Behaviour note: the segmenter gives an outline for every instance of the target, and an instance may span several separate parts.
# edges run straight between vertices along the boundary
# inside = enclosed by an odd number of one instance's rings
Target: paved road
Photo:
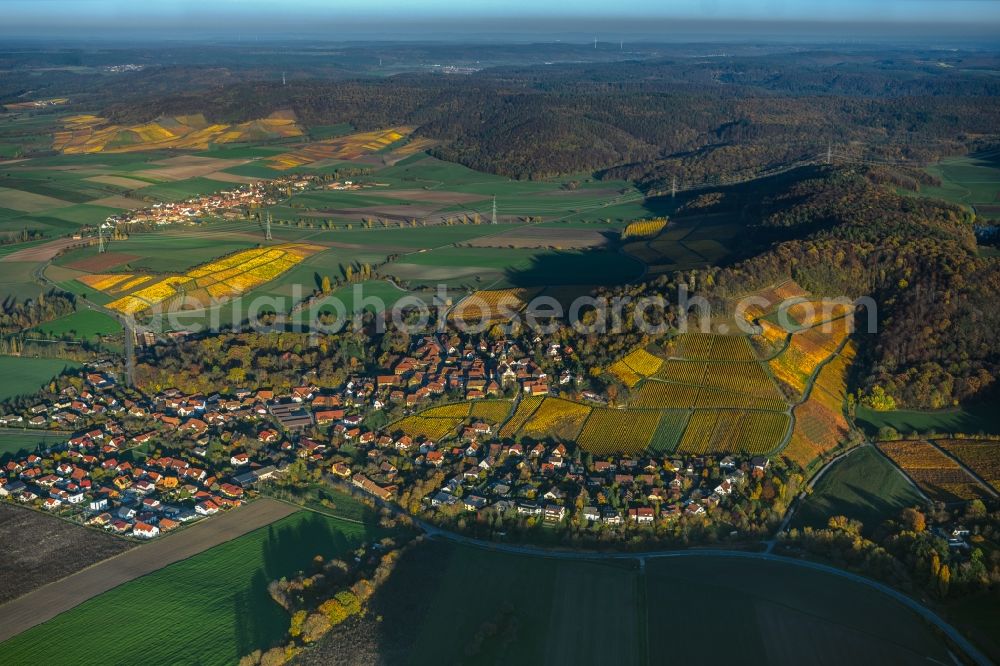
[[[105,560],[71,575],[37,589],[0,606],[0,643],[88,600],[113,588],[274,522],[295,512],[301,508],[263,498],[221,515],[201,522],[172,535],[157,539]]]

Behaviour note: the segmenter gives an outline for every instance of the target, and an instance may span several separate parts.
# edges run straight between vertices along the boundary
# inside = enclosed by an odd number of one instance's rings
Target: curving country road
[[[633,552],[565,550],[526,545],[493,542],[462,535],[415,518],[396,505],[375,500],[376,504],[410,520],[430,538],[444,540],[459,544],[496,552],[553,559],[590,561],[601,560],[637,560],[642,568],[646,560],[655,559],[706,557],[739,558],[771,562],[806,568],[836,576],[868,587],[887,595],[914,612],[938,629],[974,663],[980,666],[993,666],[992,660],[976,647],[957,630],[936,613],[911,597],[887,585],[870,578],[825,564],[765,552],[757,552],[702,548],[691,548],[684,550],[658,550]],[[331,484],[352,494],[365,497],[370,500],[375,498],[361,492],[347,484],[328,477]]]
[[[538,547],[490,542],[463,536],[418,521],[418,525],[426,532],[429,538],[441,539],[468,546],[505,553],[568,560],[638,560],[642,567],[647,559],[710,557],[747,559],[772,562],[809,569],[840,577],[876,590],[892,598],[912,611],[939,630],[971,660],[980,666],[990,666],[994,663],[958,631],[933,611],[912,598],[887,585],[861,575],[820,563],[762,552],[702,549],[692,549],[676,551],[616,552],[597,552],[554,550]]]

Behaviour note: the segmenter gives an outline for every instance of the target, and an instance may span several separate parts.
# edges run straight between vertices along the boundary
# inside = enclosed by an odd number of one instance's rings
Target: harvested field
[[[409,201],[439,203],[452,205],[457,204],[470,203],[484,200],[484,195],[434,190],[409,190],[377,189],[372,191],[382,197]]]
[[[312,212],[312,216],[341,216],[362,218],[366,217],[375,218],[384,218],[397,221],[408,221],[412,219],[419,219],[428,217],[438,209],[434,206],[401,204],[397,205],[382,204],[370,206],[323,208]]]
[[[216,517],[202,521],[191,527],[134,548],[125,553],[62,579],[59,585],[42,587],[0,607],[0,642],[42,623],[83,602],[120,585],[272,523],[297,511],[295,506],[264,498]],[[70,542],[73,548],[79,547],[76,543]]]
[[[127,197],[114,195],[97,199],[87,202],[91,205],[128,210],[139,208],[145,205],[144,203]]]
[[[478,238],[465,243],[473,247],[555,248],[560,249],[579,249],[599,247],[607,244],[608,239],[601,230],[563,229],[540,227],[521,227],[504,233]]]
[[[49,196],[4,187],[0,187],[0,200],[5,208],[28,213],[39,212],[55,208],[70,206],[71,202],[65,201]]]
[[[98,273],[106,271],[118,266],[140,258],[138,255],[112,252],[108,252],[84,258],[66,265],[67,268],[93,273]]]
[[[86,180],[102,184],[113,185],[129,189],[138,189],[149,186],[151,183],[142,180],[130,178],[122,176],[106,175],[101,175],[86,178]]]
[[[185,155],[150,163],[158,166],[158,168],[134,172],[139,176],[166,181],[175,181],[204,176],[229,168],[245,164],[248,160],[214,158]]]
[[[226,183],[239,184],[250,184],[258,182],[264,179],[227,173],[222,171],[211,172],[203,176],[208,179]]]
[[[0,502],[0,543],[4,544],[4,556],[0,560],[0,603],[6,602],[132,547],[130,542],[103,532],[77,525],[31,509]]]
[[[75,246],[87,245],[91,244],[89,240],[84,240],[68,238],[59,238],[40,245],[34,246],[13,252],[0,258],[0,261],[9,262],[45,262],[50,260],[65,249]]]

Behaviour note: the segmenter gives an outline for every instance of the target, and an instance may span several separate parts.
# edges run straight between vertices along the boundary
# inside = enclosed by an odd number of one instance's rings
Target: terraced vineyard
[[[631,403],[634,407],[651,408],[692,408],[697,401],[700,390],[700,386],[665,382],[656,380],[645,380],[633,396]]]
[[[822,368],[816,379],[808,399],[795,408],[795,424],[789,444],[783,452],[784,456],[804,467],[845,440],[849,431],[849,425],[844,414],[847,389],[847,373],[855,355],[854,344],[848,343],[841,353]]]
[[[987,499],[989,495],[984,488],[957,463],[927,441],[915,440],[911,441],[887,441],[878,444],[879,449],[888,457],[934,501],[952,502],[965,501],[973,499]]]
[[[606,455],[614,453],[622,453],[628,455],[638,454],[648,448],[658,427],[662,412],[653,410],[594,408],[586,422],[577,441],[581,448],[596,455]]]
[[[667,454],[675,451],[687,426],[690,415],[688,410],[663,410],[660,421],[648,447],[650,451],[659,454]]]
[[[564,440],[572,440],[577,437],[591,412],[591,407],[580,403],[553,397],[545,397],[542,403],[533,413],[518,433],[521,436],[539,439],[554,437]]]
[[[212,144],[232,143],[264,138],[287,138],[300,136],[304,133],[292,114],[278,112],[266,118],[235,124],[209,123],[202,114],[160,118],[148,123],[124,126],[115,124],[102,117],[84,114],[63,118],[63,128],[54,134],[53,149],[66,154],[111,153],[171,149],[205,150]]]
[[[471,403],[467,402],[456,402],[431,408],[422,412],[420,416],[428,418],[464,418],[469,415]]]
[[[958,459],[982,479],[991,485],[994,490],[1000,491],[1000,441],[990,440],[947,439],[945,440],[933,440],[935,444],[951,455]]]
[[[494,424],[498,424],[504,421],[510,413],[512,403],[508,400],[478,400],[472,403],[470,413],[471,419],[485,421]]]
[[[612,364],[609,368],[609,372],[630,388],[639,383],[643,378],[656,375],[663,363],[662,359],[641,348],[633,351]]]
[[[694,454],[739,453],[749,455],[769,453],[778,445],[787,431],[789,423],[789,416],[783,413],[747,410],[697,410],[692,415],[677,448],[681,452]]]
[[[664,217],[646,220],[639,220],[629,223],[623,231],[621,237],[624,240],[631,239],[652,238],[659,234],[667,225],[667,221]]]
[[[463,417],[428,417],[420,415],[411,415],[397,421],[387,427],[388,431],[394,433],[402,433],[414,438],[423,437],[435,440],[443,438],[453,433],[463,421]]]
[[[784,351],[769,361],[769,367],[776,378],[783,384],[790,395],[801,396],[805,389],[809,378],[818,366],[835,352],[853,329],[853,320],[849,317],[845,317],[832,322],[825,322],[814,327],[794,333]]]
[[[499,432],[500,437],[509,438],[514,436],[523,426],[542,403],[544,397],[532,396],[522,399],[514,413]]]
[[[541,289],[513,289],[485,290],[476,291],[456,305],[449,315],[451,321],[460,321],[471,325],[486,324],[496,321],[505,321],[525,309],[529,300],[539,293]]]

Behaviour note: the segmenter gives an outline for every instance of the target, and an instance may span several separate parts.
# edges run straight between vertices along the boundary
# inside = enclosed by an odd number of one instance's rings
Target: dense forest
[[[357,75],[357,69],[330,67],[301,72],[284,87],[272,69],[290,65],[276,53],[273,64],[257,57],[240,67],[223,62],[201,63],[190,53],[173,54],[171,64],[150,65],[119,79],[104,77],[91,93],[82,88],[74,102],[118,122],[143,122],[162,115],[204,113],[212,121],[242,121],[289,109],[308,127],[348,122],[362,130],[404,124],[417,127],[417,134],[439,140],[436,156],[478,169],[518,178],[534,178],[592,170],[610,178],[628,178],[651,190],[666,188],[676,177],[682,187],[754,175],[779,165],[824,157],[829,146],[839,159],[875,159],[923,163],[944,155],[957,154],[995,144],[1000,123],[1000,82],[991,73],[998,65],[990,55],[931,51],[799,51],[792,53],[746,54],[723,58],[638,54],[631,60],[524,66],[495,66],[460,75],[429,74],[426,68],[386,77]],[[0,75],[0,93],[7,96],[39,82],[26,71]],[[552,56],[553,51],[527,46],[521,58]],[[86,75],[73,83],[56,73],[61,90],[80,86]],[[344,61],[353,67],[365,58],[356,54]],[[403,57],[388,46],[385,58]]]
[[[402,124],[417,125],[418,134],[442,141],[434,154],[479,170],[520,178],[539,178],[580,171],[602,171],[607,177],[633,179],[650,188],[663,187],[675,174],[683,185],[702,184],[724,176],[751,173],[789,162],[820,157],[831,144],[851,158],[873,157],[921,163],[944,155],[963,153],[996,139],[1000,108],[978,97],[902,96],[879,99],[813,95],[785,97],[741,87],[644,82],[624,83],[505,80],[496,75],[461,79],[413,75],[382,81],[306,82],[284,88],[262,83],[237,84],[207,94],[166,97],[144,105],[114,104],[106,111],[114,120],[133,121],[206,109],[220,121],[264,116],[280,108],[291,108],[304,123],[314,125],[348,122],[363,129]]]
[[[969,213],[951,204],[901,195],[883,183],[884,173],[865,169],[829,169],[819,177],[804,180],[759,202],[760,226],[801,232],[798,238],[781,242],[767,252],[731,267],[711,269],[701,281],[721,301],[790,277],[812,292],[832,296],[871,296],[877,304],[877,335],[859,335],[861,343],[862,388],[870,392],[877,384],[896,399],[897,406],[939,408],[984,395],[993,388],[1000,366],[1000,266],[995,259],[978,257]]]

